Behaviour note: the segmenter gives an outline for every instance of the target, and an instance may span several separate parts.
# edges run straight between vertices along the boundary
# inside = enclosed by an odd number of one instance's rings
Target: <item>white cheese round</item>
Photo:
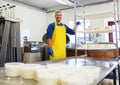
[[[39,69],[40,69],[40,65],[38,64],[26,64],[22,67],[22,71],[21,74],[22,78],[27,79],[36,79],[36,70]]]
[[[20,74],[21,68],[24,64],[22,63],[16,62],[12,62],[10,63],[5,63],[5,72],[6,76],[12,77],[16,77],[22,75]]]
[[[42,85],[60,85],[60,82],[59,75],[58,75],[55,73],[49,71],[49,69],[43,69],[45,70],[41,70],[37,71],[38,81],[39,83],[37,84]]]

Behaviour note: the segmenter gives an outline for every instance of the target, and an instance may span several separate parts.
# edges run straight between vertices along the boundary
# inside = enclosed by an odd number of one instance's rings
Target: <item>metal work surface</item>
[[[68,59],[64,59],[53,61],[48,61],[40,62],[36,62],[39,64],[46,65],[48,63],[58,63],[67,64],[73,66],[79,66],[77,67],[82,66],[97,66],[101,68],[101,71],[99,79],[95,80],[93,84],[90,85],[96,85],[100,83],[106,76],[116,68],[118,64],[117,61],[107,60],[102,60],[98,59],[100,60],[89,59],[85,58],[87,59],[81,58],[76,58],[78,59],[72,58],[66,58]],[[22,79],[22,77],[10,78],[12,77],[6,77],[5,74],[4,68],[0,68],[0,85],[38,85],[38,82],[34,80],[30,80]]]

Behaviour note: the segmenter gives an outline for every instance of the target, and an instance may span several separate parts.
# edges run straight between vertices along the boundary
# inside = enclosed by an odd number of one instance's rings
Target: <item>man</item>
[[[55,22],[52,23],[48,25],[47,32],[47,38],[48,48],[48,52],[50,56],[50,60],[54,60],[64,58],[66,57],[66,33],[74,35],[76,33],[74,31],[75,29],[74,27],[74,30],[70,29],[69,27],[61,22],[62,16],[62,12],[59,10],[55,12]]]

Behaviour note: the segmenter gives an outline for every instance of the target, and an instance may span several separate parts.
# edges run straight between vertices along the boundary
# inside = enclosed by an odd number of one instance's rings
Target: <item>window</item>
[[[76,36],[77,38],[77,42],[78,44],[82,42],[84,42],[84,40],[89,42],[90,40],[89,34],[84,35],[86,34],[82,33],[80,33],[80,31],[84,31],[85,30],[86,27],[87,29],[90,25],[90,20],[85,20],[85,25],[84,23],[84,20],[76,20],[78,21],[82,24],[78,25],[77,30]],[[70,39],[70,43],[75,43],[75,35],[73,36],[74,35],[69,35]],[[69,23],[69,27],[72,28],[74,28],[74,21],[70,21]],[[84,29],[84,24],[85,26],[85,27]]]

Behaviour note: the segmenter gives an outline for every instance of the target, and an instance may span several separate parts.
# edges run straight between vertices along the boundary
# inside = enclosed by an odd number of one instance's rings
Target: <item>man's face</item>
[[[59,12],[55,14],[56,21],[59,22],[61,21],[62,17],[62,13]]]

